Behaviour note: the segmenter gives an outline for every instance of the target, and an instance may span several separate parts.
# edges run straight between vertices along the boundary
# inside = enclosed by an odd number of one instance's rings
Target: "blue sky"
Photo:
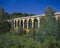
[[[60,12],[60,0],[0,0],[0,7],[3,7],[4,8],[6,12],[11,13],[15,12],[19,12],[31,14],[43,14],[47,6],[51,6],[52,8],[58,12]]]

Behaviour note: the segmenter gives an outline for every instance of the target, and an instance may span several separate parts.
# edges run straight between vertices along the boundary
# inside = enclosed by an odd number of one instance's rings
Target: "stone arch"
[[[28,26],[30,30],[32,27],[32,20],[30,18],[29,21]]]
[[[34,28],[38,28],[38,19],[35,18],[34,21]]]
[[[27,20],[24,20],[24,28],[28,29],[27,28]]]
[[[15,21],[15,29],[16,27],[16,19]]]

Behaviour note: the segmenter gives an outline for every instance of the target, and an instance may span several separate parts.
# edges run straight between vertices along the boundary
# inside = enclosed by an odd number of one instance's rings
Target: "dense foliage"
[[[5,21],[1,21],[3,22],[0,22],[0,33],[5,33],[10,31],[11,27],[10,23]]]
[[[5,20],[9,19],[8,18],[5,13],[4,9],[2,8],[0,8],[0,33],[5,33],[9,31],[10,31],[11,27],[11,24]]]

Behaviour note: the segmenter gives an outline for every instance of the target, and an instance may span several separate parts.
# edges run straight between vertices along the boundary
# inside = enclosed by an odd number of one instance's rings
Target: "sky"
[[[57,11],[55,12],[60,12],[60,0],[0,0],[0,7],[3,7],[4,8],[6,12],[10,13],[10,14],[14,12],[19,12],[31,14],[43,14],[44,13],[46,8],[49,6],[50,6],[55,10]]]

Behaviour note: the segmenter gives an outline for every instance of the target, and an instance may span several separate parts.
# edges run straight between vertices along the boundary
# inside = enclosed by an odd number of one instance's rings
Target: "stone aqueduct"
[[[37,26],[39,29],[40,25],[40,21],[41,17],[44,17],[46,15],[44,14],[41,15],[29,16],[26,17],[16,18],[8,20],[10,22],[11,22],[12,27],[15,29],[16,29],[20,26],[22,26],[23,30],[24,28],[27,29],[29,29],[30,24],[29,26],[29,23],[30,19],[32,23],[31,24],[32,29],[34,26],[34,21],[36,18],[37,22]],[[60,12],[56,12],[58,13],[55,13],[55,17],[57,21],[59,17],[60,19]],[[25,26],[25,22],[26,20],[26,24]],[[25,27],[26,26],[26,28]]]

